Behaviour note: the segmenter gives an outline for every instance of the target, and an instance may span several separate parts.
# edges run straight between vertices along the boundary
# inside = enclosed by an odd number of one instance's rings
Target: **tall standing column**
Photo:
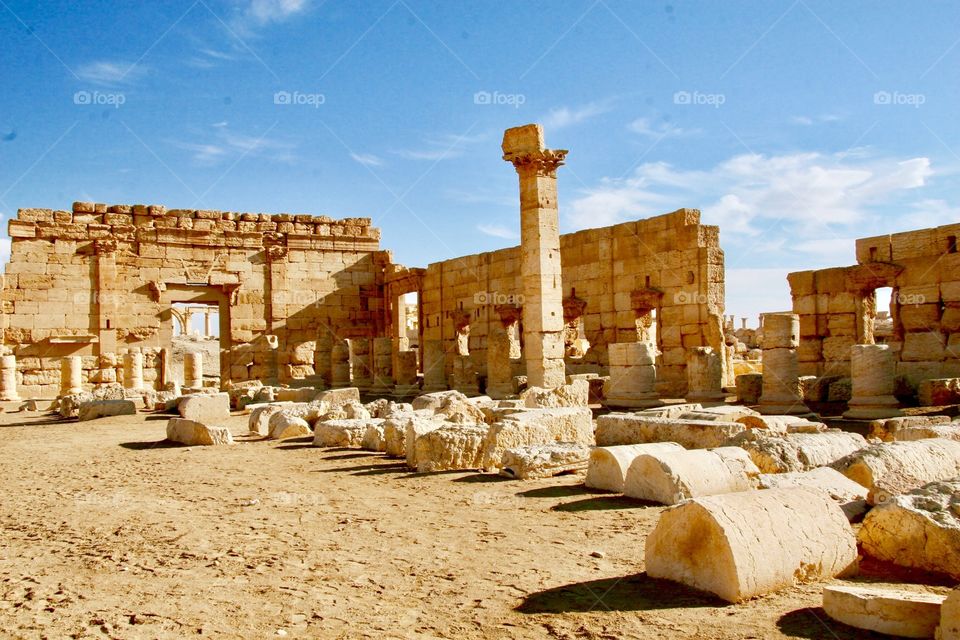
[[[60,396],[76,393],[83,392],[82,381],[82,360],[81,356],[67,356],[61,359],[61,379]]]
[[[143,390],[144,385],[143,372],[143,354],[139,348],[131,350],[124,354],[123,358],[124,378],[124,388],[139,391]]]
[[[848,411],[843,414],[843,418],[871,420],[901,416],[898,399],[894,396],[895,380],[895,363],[889,345],[879,344],[870,345],[852,345],[851,352],[852,397],[848,404]]]
[[[0,401],[15,401],[20,399],[17,390],[17,382],[16,375],[17,371],[16,364],[16,357],[13,355],[5,355],[0,358]]]
[[[203,360],[202,353],[198,352],[189,352],[184,354],[184,386],[188,388],[203,388]]]
[[[552,388],[565,384],[561,264],[556,175],[557,168],[563,164],[567,151],[546,149],[541,125],[531,124],[505,130],[502,144],[503,158],[513,164],[519,176],[521,227],[521,271],[523,275],[523,306],[524,348],[529,386]]]
[[[797,355],[796,350],[799,345],[799,318],[798,314],[782,313],[764,313],[762,317],[762,360],[763,366],[762,393],[759,401],[758,412],[765,414],[807,414],[809,410],[804,403],[800,391]]]

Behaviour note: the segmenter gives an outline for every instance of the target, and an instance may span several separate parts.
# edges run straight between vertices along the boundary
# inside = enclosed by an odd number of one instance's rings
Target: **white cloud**
[[[803,268],[780,268],[726,268],[725,273],[725,314],[735,316],[734,326],[738,328],[742,325],[740,318],[746,317],[748,326],[754,328],[758,327],[758,317],[760,313],[792,310],[792,302],[789,285],[786,277],[789,273]]]
[[[607,180],[572,201],[564,221],[574,228],[585,228],[653,215],[684,206],[702,208],[704,223],[719,224],[725,236],[776,238],[787,237],[797,241],[806,239],[847,237],[842,231],[853,230],[867,220],[874,208],[907,191],[925,186],[932,173],[929,158],[917,158],[901,161],[877,157],[854,158],[814,153],[798,153],[778,156],[751,154],[736,156],[705,170],[682,170],[665,163],[643,164],[627,179]]]
[[[354,153],[350,153],[350,157],[355,161],[366,166],[379,166],[383,164],[383,161],[378,157],[372,154]]]
[[[147,70],[142,65],[119,61],[107,61],[103,60],[84,64],[77,69],[77,75],[83,80],[101,85],[112,86],[130,83],[143,76]]]
[[[605,102],[592,102],[578,108],[560,107],[551,109],[549,113],[541,119],[542,124],[546,130],[554,130],[578,124],[608,112],[612,109],[609,104]]]
[[[273,24],[281,23],[305,11],[309,4],[308,0],[248,0],[230,22],[231,28],[241,36],[256,36],[258,30]]]
[[[492,224],[479,224],[476,228],[482,233],[494,237],[505,239],[514,240],[519,239],[519,234],[516,230],[505,227],[507,226]]]
[[[667,121],[654,122],[649,118],[641,117],[633,121],[628,125],[628,129],[633,132],[648,137],[654,138],[677,137],[697,133],[697,130],[685,130]]]

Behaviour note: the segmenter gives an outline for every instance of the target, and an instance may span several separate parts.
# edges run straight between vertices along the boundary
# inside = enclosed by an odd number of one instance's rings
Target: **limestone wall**
[[[658,369],[661,392],[682,395],[686,391],[685,349],[697,346],[722,347],[722,320],[724,293],[724,265],[718,227],[701,225],[699,210],[682,209],[672,213],[598,229],[590,229],[561,236],[562,282],[565,318],[572,326],[582,320],[582,330],[591,347],[581,358],[568,357],[566,364],[569,373],[596,371],[604,374],[608,368],[607,344],[638,341],[638,320],[654,311],[657,319]],[[487,375],[487,339],[492,330],[519,320],[523,299],[518,247],[468,256],[429,265],[423,278],[422,305],[423,341],[443,344],[444,376],[458,387],[472,385],[472,380],[463,380],[464,366],[472,369],[469,377]],[[514,373],[522,373],[521,359],[514,358]]]
[[[146,353],[144,377],[147,385],[158,385],[165,376],[162,349],[169,347],[173,328],[169,307],[175,302],[201,302],[219,305],[222,382],[276,377],[281,381],[312,376],[317,333],[328,328],[341,337],[377,336],[384,332],[383,272],[390,255],[379,250],[380,234],[368,218],[332,219],[324,216],[169,210],[162,206],[96,204],[77,202],[71,211],[22,208],[8,226],[12,242],[2,293],[4,346],[18,356],[18,374],[22,397],[56,396],[61,356],[83,355],[85,384],[114,382],[122,370],[118,354],[126,349],[140,347]],[[277,335],[277,350],[268,346],[267,335]]]
[[[960,254],[957,250],[960,223],[856,240],[857,265],[792,273],[788,275],[793,301],[793,312],[799,314],[801,339],[798,354],[801,375],[850,375],[850,348],[853,344],[874,342],[875,309],[875,290],[882,287],[893,287],[892,315],[893,331],[887,342],[893,350],[898,374],[915,386],[923,379],[960,376]]]

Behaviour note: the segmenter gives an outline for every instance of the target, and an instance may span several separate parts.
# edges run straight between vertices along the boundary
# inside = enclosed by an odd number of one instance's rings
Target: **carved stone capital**
[[[284,246],[274,245],[266,248],[267,255],[271,262],[279,261],[285,259],[288,253],[288,249]]]
[[[568,152],[567,150],[559,150],[543,149],[517,153],[513,152],[504,154],[503,159],[512,163],[519,174],[534,173],[538,176],[547,177],[555,177],[557,168],[565,163],[565,158]]]

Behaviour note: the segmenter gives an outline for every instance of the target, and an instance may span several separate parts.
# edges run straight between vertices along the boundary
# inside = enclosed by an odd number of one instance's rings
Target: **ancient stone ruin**
[[[665,579],[734,603],[812,582],[827,582],[822,606],[829,617],[858,628],[921,637],[957,637],[957,597],[854,585],[861,559],[960,581],[960,422],[952,419],[960,402],[960,223],[856,241],[857,265],[789,274],[793,308],[762,313],[758,328],[736,327],[724,306],[724,260],[719,227],[701,224],[699,211],[685,208],[653,217],[561,235],[557,186],[568,151],[547,148],[542,127],[530,124],[505,131],[500,152],[518,175],[520,246],[418,266],[396,265],[369,218],[231,212],[75,202],[70,210],[23,208],[9,224],[12,254],[2,281],[0,405],[8,411],[48,411],[55,420],[134,420],[149,412],[164,421],[166,445],[217,447],[222,451],[284,441],[303,447],[363,450],[413,478],[449,472],[494,473],[515,482],[575,482],[587,493],[607,492],[625,508],[659,509],[655,526],[635,536],[647,580]],[[877,289],[893,289],[890,316],[877,310]],[[205,319],[198,336],[191,327],[198,315]]]

